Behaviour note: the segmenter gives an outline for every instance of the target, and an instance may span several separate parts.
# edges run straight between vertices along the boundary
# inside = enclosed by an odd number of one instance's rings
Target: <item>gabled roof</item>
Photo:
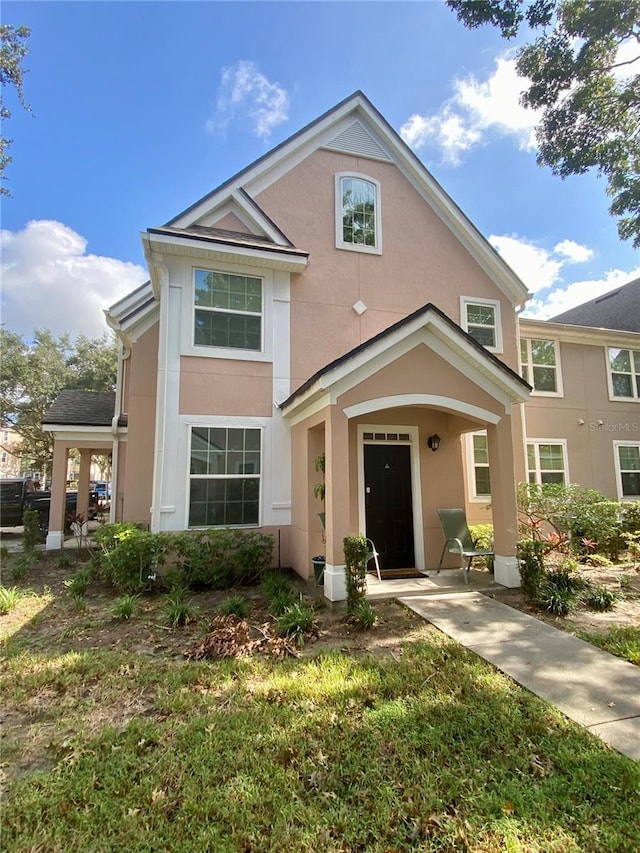
[[[451,230],[488,275],[515,306],[524,303],[529,296],[525,285],[443,189],[413,152],[360,90],[350,96],[265,154],[169,221],[165,227],[188,228],[210,218],[211,212],[225,204],[231,196],[252,199],[318,148],[356,153],[361,156],[395,163],[425,201]]]
[[[107,324],[114,330],[126,348],[130,348],[132,343],[138,335],[142,333],[157,319],[158,311],[158,302],[154,295],[151,282],[147,281],[126,295],[104,311]]]
[[[550,322],[622,331],[640,332],[640,277],[621,287],[615,289],[605,294],[551,318]]]
[[[459,367],[464,364],[476,382],[496,398],[505,403],[523,402],[528,399],[531,386],[515,371],[479,343],[432,303],[427,304],[323,367],[292,393],[279,407],[286,416],[327,394],[332,397],[331,402],[335,402],[335,397],[344,391],[350,376],[359,382],[368,364],[372,365],[372,372],[380,368],[380,356],[386,353],[390,362],[395,357],[394,350],[401,350],[403,344],[415,345],[425,343],[446,354],[448,360]]]
[[[102,426],[111,428],[115,409],[115,392],[98,392],[78,390],[62,390],[42,419],[42,423],[48,425]]]

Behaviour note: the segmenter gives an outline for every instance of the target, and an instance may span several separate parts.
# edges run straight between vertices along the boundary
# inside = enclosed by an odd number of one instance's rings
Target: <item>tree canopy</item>
[[[446,0],[465,26],[472,29],[487,24],[497,27],[505,39],[515,38],[527,27],[532,39],[517,51],[517,73],[529,80],[529,88],[521,94],[524,106],[542,110],[542,117],[537,127],[538,163],[550,167],[555,174],[564,177],[594,169],[607,180],[607,192],[611,199],[610,212],[617,219],[620,238],[632,240],[635,247],[640,247],[640,0],[480,0]]]
[[[37,330],[32,343],[25,342],[21,335],[4,329],[0,329],[1,368],[0,373],[0,424],[15,431],[22,438],[18,450],[28,468],[42,469],[50,465],[53,453],[53,441],[50,433],[43,431],[41,423],[43,417],[61,390],[68,389],[95,391],[109,391],[115,388],[117,368],[117,343],[112,335],[105,333],[102,337],[91,339],[80,334],[73,342],[67,334],[57,338],[48,330]]]
[[[30,29],[25,26],[16,27],[2,24],[0,28],[0,81],[2,88],[0,92],[0,118],[3,122],[11,117],[11,110],[5,105],[3,89],[7,84],[13,87],[20,103],[29,113],[32,108],[25,102],[23,87],[24,74],[23,61],[28,52],[27,40],[31,33]],[[12,159],[7,152],[12,140],[0,135],[0,181],[5,179],[5,169]],[[9,190],[0,184],[0,195],[10,195]]]

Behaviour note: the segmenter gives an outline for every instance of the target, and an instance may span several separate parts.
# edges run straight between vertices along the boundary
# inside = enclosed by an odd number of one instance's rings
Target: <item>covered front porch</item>
[[[494,527],[495,581],[505,586],[519,586],[516,555],[517,519],[515,484],[523,474],[524,460],[520,403],[527,399],[529,388],[513,370],[483,348],[433,306],[427,306],[320,371],[281,406],[291,425],[293,472],[292,549],[296,570],[304,576],[314,554],[325,554],[324,596],[335,602],[346,597],[343,546],[344,535],[362,533],[375,542],[382,568],[414,569],[430,573],[437,567],[443,543],[437,509],[466,506],[464,434],[482,429],[487,432],[491,473],[491,502]],[[317,462],[324,459],[324,502],[317,500]],[[456,566],[456,556],[448,556],[445,566]],[[323,512],[324,530],[319,517]]]

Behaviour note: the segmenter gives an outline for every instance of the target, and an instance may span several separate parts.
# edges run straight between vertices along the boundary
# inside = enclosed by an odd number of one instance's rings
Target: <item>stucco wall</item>
[[[126,457],[127,463],[123,486],[123,519],[148,523],[150,518],[153,472],[153,450],[154,446],[158,343],[158,324],[156,324],[133,344],[129,360],[128,427]]]

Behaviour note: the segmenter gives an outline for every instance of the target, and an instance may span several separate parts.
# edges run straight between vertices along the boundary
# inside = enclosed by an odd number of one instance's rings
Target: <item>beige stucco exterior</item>
[[[121,432],[117,456],[117,517],[148,522],[153,530],[181,530],[188,526],[193,476],[223,476],[193,473],[192,435],[198,427],[257,431],[260,436],[260,471],[237,468],[224,476],[259,477],[259,527],[275,535],[274,563],[291,566],[304,578],[311,574],[311,556],[326,555],[325,594],[335,600],[344,596],[343,536],[368,532],[366,446],[399,446],[411,514],[412,560],[420,571],[437,566],[443,541],[436,510],[463,506],[471,523],[495,523],[496,579],[508,585],[518,585],[516,483],[528,479],[526,441],[561,441],[567,449],[567,476],[616,497],[617,480],[611,431],[598,424],[627,424],[626,438],[640,419],[637,402],[611,400],[608,384],[606,345],[640,349],[639,335],[583,331],[517,318],[528,295],[523,285],[359,92],[343,103],[171,221],[142,235],[151,281],[115,306],[109,317],[126,350],[120,387],[127,428]],[[243,351],[195,342],[194,283],[198,268],[261,281],[260,350]],[[336,208],[337,181],[342,174],[364,178],[376,187],[378,239],[376,247],[344,246]],[[554,396],[532,395],[520,376],[520,338],[558,340],[560,389]],[[490,353],[465,333],[464,299],[492,306],[496,319],[496,345]],[[491,498],[473,496],[474,460],[469,450],[470,435],[486,430],[491,480]],[[315,460],[325,458],[325,503],[313,494],[320,477]],[[437,433],[441,447],[434,453],[426,442]],[[213,304],[207,310],[243,310]]]

